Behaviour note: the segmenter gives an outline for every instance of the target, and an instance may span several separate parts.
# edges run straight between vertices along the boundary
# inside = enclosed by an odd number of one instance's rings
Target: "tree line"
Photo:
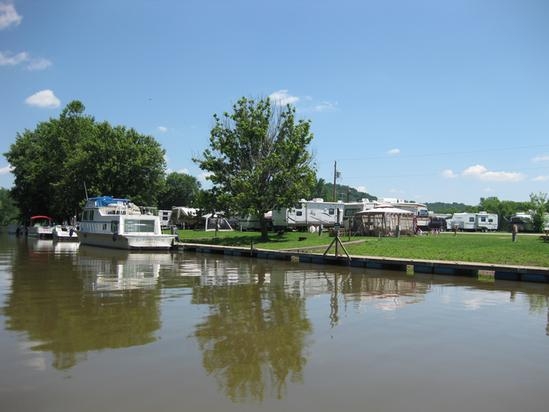
[[[375,196],[344,185],[334,185],[316,177],[316,169],[309,146],[313,138],[310,120],[296,119],[294,106],[274,106],[268,98],[258,100],[242,98],[234,104],[230,113],[214,114],[214,125],[211,130],[209,144],[200,157],[192,159],[203,170],[208,172],[212,187],[205,191],[198,180],[191,175],[166,171],[165,151],[154,137],[141,134],[134,129],[96,121],[92,116],[85,114],[85,106],[78,100],[70,102],[62,111],[59,117],[40,123],[32,130],[26,130],[16,135],[15,141],[4,155],[13,168],[14,184],[12,190],[0,189],[0,225],[16,220],[27,222],[31,215],[48,214],[58,221],[67,220],[81,210],[86,197],[106,195],[131,199],[135,204],[170,209],[174,206],[196,207],[208,212],[222,210],[232,215],[241,216],[254,215],[259,217],[263,236],[267,236],[267,225],[263,218],[265,213],[276,208],[292,207],[301,199],[322,198],[326,201],[359,201],[365,198],[376,200]],[[519,211],[531,211],[538,226],[543,224],[543,214],[548,211],[547,194],[531,194],[528,202],[501,201],[495,197],[481,198],[479,205],[428,203],[429,209],[439,213],[449,213],[483,210],[498,214],[504,219]]]

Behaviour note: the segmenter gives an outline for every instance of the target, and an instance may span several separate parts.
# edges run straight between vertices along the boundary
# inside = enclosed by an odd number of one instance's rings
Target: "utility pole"
[[[336,187],[337,169],[337,161],[335,161],[334,164],[334,168],[333,185],[333,201],[335,202],[337,201],[336,192]]]

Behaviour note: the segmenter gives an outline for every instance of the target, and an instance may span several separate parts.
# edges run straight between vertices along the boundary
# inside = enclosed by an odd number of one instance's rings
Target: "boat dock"
[[[178,250],[186,250],[201,253],[220,254],[230,256],[238,256],[262,259],[281,260],[303,263],[325,264],[387,270],[403,271],[409,274],[434,274],[456,276],[492,278],[496,280],[507,280],[528,282],[549,283],[549,268],[524,266],[503,265],[475,262],[424,260],[418,259],[396,258],[373,256],[354,256],[314,253],[304,250],[278,250],[258,249],[253,246],[247,247],[224,246],[207,244],[187,243],[177,242],[174,247]]]

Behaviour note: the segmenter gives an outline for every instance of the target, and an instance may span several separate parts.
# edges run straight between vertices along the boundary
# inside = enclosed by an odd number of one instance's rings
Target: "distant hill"
[[[474,212],[477,208],[474,206],[468,205],[461,203],[452,203],[435,202],[431,203],[426,203],[428,210],[438,214],[450,214],[462,212]]]
[[[336,200],[347,202],[353,202],[360,201],[365,198],[372,200],[377,200],[377,197],[365,192],[358,191],[357,189],[346,185],[336,185]],[[313,191],[312,196],[314,198],[321,198],[325,201],[334,201],[333,190],[333,184],[325,182],[323,179],[319,179],[316,186]]]

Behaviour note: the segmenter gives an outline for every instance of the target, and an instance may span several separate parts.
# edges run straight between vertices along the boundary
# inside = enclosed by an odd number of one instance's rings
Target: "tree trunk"
[[[264,213],[260,213],[259,219],[261,235],[261,241],[268,241],[268,231],[267,222],[264,216]]]

